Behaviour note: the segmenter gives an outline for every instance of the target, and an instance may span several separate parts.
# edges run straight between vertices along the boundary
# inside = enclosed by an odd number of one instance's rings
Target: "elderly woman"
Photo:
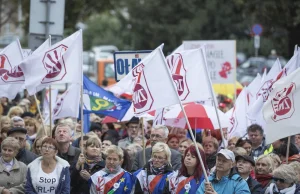
[[[132,191],[133,182],[132,175],[128,172],[121,168],[121,165],[123,161],[124,153],[123,155],[123,150],[119,147],[115,145],[111,145],[106,151],[106,163],[105,168],[99,171],[92,175],[89,181],[91,183],[90,190],[90,194],[106,194],[121,193],[130,194]]]
[[[283,164],[273,171],[273,180],[274,182],[270,184],[270,186],[266,189],[265,194],[271,194],[275,193],[286,194],[296,194],[300,193],[300,188],[298,187],[296,187],[296,185],[298,181],[297,175],[293,168],[290,166],[286,164]]]
[[[91,175],[92,175],[105,167],[105,163],[102,159],[101,154],[101,143],[99,138],[97,137],[89,137],[85,144],[84,150],[84,154],[80,154],[80,155],[77,162],[75,167],[71,174],[71,188],[72,186],[71,193],[74,194],[84,194],[89,192],[88,180],[90,179]]]
[[[135,184],[135,194],[143,194],[144,192],[148,193],[157,194],[161,194],[170,193],[169,186],[168,175],[173,172],[171,165],[171,153],[170,149],[167,144],[161,142],[157,142],[152,148],[152,153],[151,158],[142,169],[140,169],[133,174],[136,179]]]
[[[24,112],[24,111],[21,107],[17,106],[12,106],[14,107],[11,107],[7,115],[10,119],[11,118],[15,116],[17,116],[21,117],[21,116]]]
[[[1,194],[10,193],[24,193],[24,189],[21,185],[25,182],[26,179],[27,167],[24,163],[17,161],[15,158],[19,150],[19,141],[12,137],[7,137],[9,138],[4,139],[1,145],[1,154],[2,154],[0,158],[0,192]]]
[[[42,156],[36,159],[28,165],[28,171],[26,179],[25,192],[27,194],[45,193],[66,194],[70,194],[70,183],[69,164],[68,162],[58,157],[57,158],[58,149],[58,145],[56,141],[49,137],[43,140],[41,150],[41,154]]]
[[[216,157],[219,145],[217,139],[211,136],[208,136],[203,138],[203,143],[204,150],[206,157],[206,163],[208,167],[209,171],[210,170],[215,166],[216,162]]]
[[[272,179],[273,175],[271,174],[274,169],[274,166],[272,158],[268,155],[262,155],[258,157],[255,164],[255,176],[257,181],[262,185],[263,189],[267,188],[270,184],[272,181]]]
[[[172,173],[169,178],[170,187],[170,191],[173,193],[177,193],[192,194],[196,193],[197,190],[204,179],[204,174],[201,166],[199,157],[197,155],[196,148],[193,144],[190,147],[186,149],[184,157],[182,159],[182,166],[179,172]],[[205,154],[203,150],[199,148],[199,152],[200,154],[205,167],[206,170],[207,168],[205,161]]]

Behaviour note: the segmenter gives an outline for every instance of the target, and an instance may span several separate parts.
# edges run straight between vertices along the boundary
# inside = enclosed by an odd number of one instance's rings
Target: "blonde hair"
[[[288,165],[292,167],[297,174],[300,174],[300,162],[296,161],[294,161],[288,164]]]
[[[7,115],[10,119],[11,117],[12,113],[13,114],[17,116],[21,116],[24,112],[22,108],[18,106],[14,106],[10,108],[8,114]]]
[[[271,173],[274,169],[274,164],[272,158],[268,155],[262,155],[258,157],[256,161],[256,163],[261,160],[263,159],[266,160],[267,164],[269,168],[269,173]],[[257,173],[256,167],[255,169],[255,173]]]
[[[3,126],[2,127],[3,124],[1,123],[5,123],[3,122],[8,121],[10,124],[11,120],[10,122],[10,117],[6,116],[1,116],[0,121],[1,125],[0,126],[0,130],[1,130]]]
[[[277,154],[273,153],[270,153],[269,155],[271,158],[273,162],[274,168],[275,170],[279,165],[280,167],[281,162],[282,162],[280,158]]]
[[[3,147],[8,147],[13,148],[17,153],[20,148],[19,141],[13,137],[8,137],[4,139],[1,144],[1,149],[5,148]]]
[[[30,119],[25,119],[25,126],[28,125],[33,125],[35,128],[35,133],[37,133],[39,129],[39,124],[37,120],[38,119],[32,118],[28,118]]]
[[[124,156],[124,154],[123,150],[119,147],[115,145],[112,145],[110,146],[106,149],[105,154],[107,156],[110,154],[114,153],[118,155],[120,160],[123,160]]]
[[[154,153],[158,153],[163,152],[166,154],[168,163],[171,164],[171,152],[169,147],[166,143],[158,142],[152,147],[152,158],[154,154]]]
[[[287,164],[283,164],[278,167],[278,168],[274,170],[272,174],[273,174],[274,177],[280,178],[285,180],[285,182],[290,183],[296,183],[298,182],[298,178],[296,172],[295,172],[293,167],[292,167]]]
[[[235,147],[233,150],[233,152],[235,156],[240,155],[247,155],[247,152],[244,148],[240,147]]]
[[[187,146],[189,146],[193,143],[191,139],[186,138],[182,140],[181,140],[179,144],[179,145],[183,143],[183,142],[187,142],[189,145]]]
[[[239,138],[240,137],[234,136],[232,137],[228,140],[228,144],[233,141],[237,142]]]
[[[91,137],[90,136],[86,142],[85,148],[87,148],[89,146],[94,146],[92,145],[99,146],[101,149],[101,142],[99,138],[94,136]]]

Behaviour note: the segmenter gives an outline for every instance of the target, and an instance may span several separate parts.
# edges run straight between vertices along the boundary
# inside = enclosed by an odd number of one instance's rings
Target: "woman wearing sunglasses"
[[[271,183],[269,187],[266,189],[265,194],[278,194],[276,193],[285,194],[299,194],[300,192],[300,186],[296,184],[298,182],[297,175],[297,174],[292,167],[286,164],[283,164],[273,171],[273,183]]]
[[[166,194],[170,193],[169,188],[169,182],[168,175],[173,172],[171,165],[171,153],[170,149],[167,144],[161,142],[157,142],[152,148],[152,153],[151,158],[146,164],[143,168],[133,173],[135,179],[135,189],[134,193],[137,194],[151,193],[152,194]]]

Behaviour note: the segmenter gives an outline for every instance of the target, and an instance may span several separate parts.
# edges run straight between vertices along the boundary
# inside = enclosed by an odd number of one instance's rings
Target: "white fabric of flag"
[[[25,85],[27,90],[30,95],[34,94],[45,87],[52,84],[73,83],[80,84],[82,81],[81,76],[82,78],[82,30],[79,30],[70,36],[46,49],[42,49],[40,52],[34,53],[23,61],[20,66],[23,71],[25,78]]]
[[[300,69],[297,69],[289,75],[282,78],[273,84],[272,90],[267,101],[263,107],[263,113],[266,124],[265,132],[266,134],[266,143],[268,144],[273,142],[279,139],[293,135],[298,134],[300,130],[299,120],[300,116]]]

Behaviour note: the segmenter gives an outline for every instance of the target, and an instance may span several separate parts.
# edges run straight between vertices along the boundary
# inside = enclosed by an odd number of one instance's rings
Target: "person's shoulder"
[[[118,143],[119,144],[123,144],[129,141],[129,138],[127,137],[124,138],[119,140]]]
[[[25,149],[25,153],[23,153],[27,156],[29,156],[37,158],[39,156],[37,155],[36,154],[29,150]]]
[[[170,149],[171,153],[171,155],[177,155],[175,156],[180,155],[182,154],[178,151],[173,149]]]

